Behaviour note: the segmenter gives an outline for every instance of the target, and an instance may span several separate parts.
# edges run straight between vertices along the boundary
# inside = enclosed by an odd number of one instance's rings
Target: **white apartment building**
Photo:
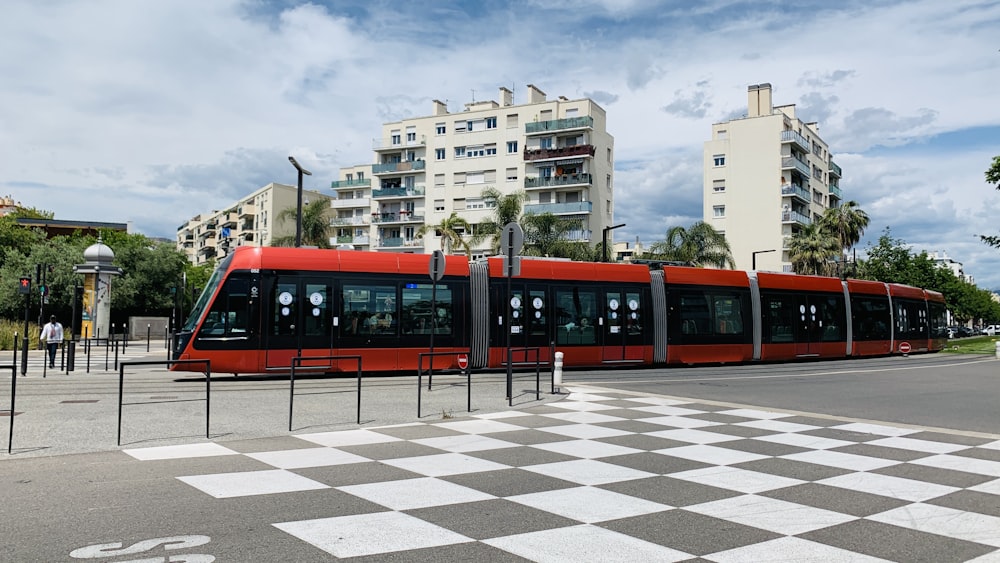
[[[826,209],[838,206],[843,199],[839,186],[842,170],[833,161],[827,143],[819,136],[817,123],[804,122],[795,116],[795,105],[773,106],[771,85],[766,83],[748,86],[748,112],[745,117],[713,124],[711,140],[704,143],[703,181],[703,220],[724,233],[731,248],[737,269],[750,270],[755,261],[757,270],[792,271],[787,248],[788,239],[800,229],[821,217]]]
[[[523,213],[547,213],[581,220],[581,229],[570,234],[572,239],[593,245],[601,240],[602,230],[613,222],[613,137],[607,133],[605,110],[590,99],[569,100],[563,96],[551,101],[535,85],[527,85],[527,102],[515,106],[513,91],[501,86],[498,101],[478,101],[465,104],[465,111],[450,114],[445,103],[434,100],[432,115],[383,124],[381,136],[373,141],[375,164],[343,168],[338,181],[333,182],[336,236],[338,242],[353,244],[356,248],[379,251],[428,253],[440,247],[440,241],[432,233],[420,239],[415,236],[422,225],[440,223],[454,212],[473,225],[492,216],[482,197],[483,188],[494,187],[506,195],[520,189],[527,193]],[[473,250],[473,257],[489,254],[490,240]]]
[[[974,284],[974,279],[972,275],[966,275],[962,263],[954,260],[948,256],[944,250],[938,252],[936,251],[928,253],[928,258],[940,267],[949,269],[957,278],[970,284]]]
[[[296,228],[295,221],[277,219],[282,210],[297,206],[297,187],[275,183],[270,183],[236,202],[226,209],[200,214],[187,221],[177,229],[176,247],[187,255],[188,260],[195,264],[203,264],[210,260],[223,257],[230,248],[247,245],[268,247],[273,239],[284,236],[294,236]],[[329,196],[313,190],[303,190],[304,203],[311,197],[314,202],[329,200]]]

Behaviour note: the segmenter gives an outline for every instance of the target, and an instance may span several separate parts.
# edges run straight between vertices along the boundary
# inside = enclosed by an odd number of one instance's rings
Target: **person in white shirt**
[[[57,317],[52,315],[49,322],[43,328],[39,339],[46,344],[49,366],[51,368],[55,368],[54,364],[57,350],[63,339],[63,328],[61,324],[57,322]]]

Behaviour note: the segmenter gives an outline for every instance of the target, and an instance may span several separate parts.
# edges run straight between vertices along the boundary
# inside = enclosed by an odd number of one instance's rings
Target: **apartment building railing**
[[[568,118],[528,123],[526,125],[526,134],[563,130],[568,129],[593,128],[593,118],[590,116],[580,116],[578,117]]]
[[[524,160],[527,161],[546,159],[562,158],[574,156],[588,156],[593,157],[596,152],[596,147],[592,145],[584,144],[555,148],[527,149],[524,152]]]
[[[529,177],[525,178],[525,189],[545,187],[553,187],[573,185],[592,185],[592,176],[588,173],[579,173],[577,174],[571,174],[546,177]]]

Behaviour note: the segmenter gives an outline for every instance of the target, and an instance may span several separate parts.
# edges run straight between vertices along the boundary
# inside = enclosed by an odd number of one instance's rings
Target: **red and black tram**
[[[461,256],[447,256],[443,278],[434,285],[429,276],[429,255],[292,248],[241,247],[222,260],[175,338],[172,353],[173,359],[210,359],[215,373],[286,372],[296,356],[360,355],[364,371],[415,371],[420,353],[428,351],[432,341],[436,352],[466,352],[472,368],[499,368],[506,365],[508,345],[516,350],[536,350],[540,361],[550,362],[553,351],[564,352],[564,366],[584,367],[627,365],[679,365],[851,357],[938,351],[945,346],[946,326],[945,304],[941,294],[898,284],[765,272],[750,272],[669,266],[658,269],[636,264],[612,264],[524,258],[519,277],[504,278],[500,257],[471,263]],[[356,363],[326,364],[328,371],[354,371]],[[456,360],[447,355],[435,361],[436,367],[457,367]],[[524,353],[513,361],[534,361],[535,355]]]

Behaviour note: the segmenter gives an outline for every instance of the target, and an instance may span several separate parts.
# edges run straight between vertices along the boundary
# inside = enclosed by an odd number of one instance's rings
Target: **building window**
[[[400,145],[401,143],[401,134],[397,132],[396,132],[391,135],[391,144],[394,145]]]
[[[455,150],[455,158],[464,158],[466,155],[466,149],[463,145],[462,147],[455,147],[454,152]]]
[[[506,123],[507,121],[506,128],[518,128],[518,114],[508,114],[506,118]]]
[[[435,127],[435,131],[437,135],[445,135],[446,133],[446,124],[444,123],[437,123]]]
[[[713,156],[714,167],[715,166],[724,166],[725,164],[725,155],[723,154],[718,154]]]
[[[507,144],[507,153],[510,154],[514,154],[518,152],[518,142],[516,141],[508,141]]]
[[[434,188],[445,188],[445,174],[435,174],[434,179]]]
[[[717,218],[725,217],[725,205],[717,205],[713,207],[713,216]]]
[[[612,161],[612,150],[613,149],[609,148],[607,150],[607,160],[610,164]]]
[[[486,155],[495,155],[497,154],[497,150],[496,145],[490,145],[486,147]]]
[[[416,140],[416,133],[414,132],[407,132],[406,137],[407,142],[415,142]]]
[[[437,160],[444,160],[445,158],[445,149],[443,148],[437,148],[439,149],[435,149],[435,155]]]
[[[725,192],[725,179],[719,180],[713,180],[713,192],[718,193]]]
[[[518,173],[517,168],[506,168],[506,180],[509,182],[513,181],[517,181],[518,177]]]
[[[434,211],[437,212],[444,212],[445,210],[445,205],[444,200],[434,200]]]
[[[462,121],[456,121],[454,125],[455,127],[455,132],[464,132],[467,130],[467,126],[469,122],[464,120]]]
[[[497,118],[495,117],[489,117],[487,118],[486,119],[486,129],[493,129],[497,128]]]
[[[539,145],[541,149],[552,149],[553,141],[552,137],[544,137],[540,139],[540,145]]]
[[[485,172],[466,172],[466,184],[481,184],[485,183]]]
[[[577,116],[579,111],[578,108],[569,108],[565,110],[565,117],[568,118],[572,118]]]
[[[716,139],[719,140],[723,140],[727,139],[728,133],[727,135],[727,130],[718,130],[716,133]]]
[[[466,157],[480,157],[485,156],[485,148],[482,146],[476,146],[474,147],[468,147],[465,152]]]

